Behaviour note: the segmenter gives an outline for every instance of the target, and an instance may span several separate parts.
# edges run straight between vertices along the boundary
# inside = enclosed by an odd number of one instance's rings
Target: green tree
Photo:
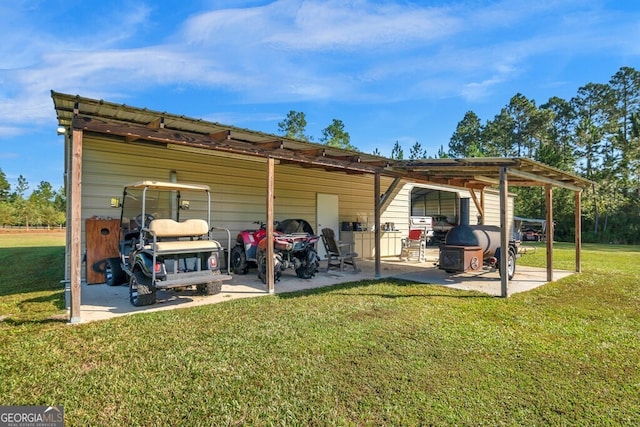
[[[23,175],[19,175],[17,183],[13,193],[12,196],[13,199],[24,199],[26,191],[29,189],[29,185],[26,179]]]
[[[449,142],[449,156],[456,158],[477,157],[483,157],[482,137],[483,129],[479,117],[472,111],[467,111],[462,119],[458,124]]]
[[[14,213],[13,204],[7,201],[0,201],[0,226],[12,225],[15,222],[14,217]]]
[[[6,176],[4,172],[0,168],[0,202],[2,201],[6,201],[9,199],[10,193],[10,185],[6,178]]]
[[[310,141],[313,139],[305,134],[307,124],[305,112],[299,112],[292,110],[290,110],[285,119],[278,123],[278,133],[288,138],[304,141]]]
[[[511,157],[516,156],[517,152],[514,146],[514,142],[513,137],[515,125],[513,119],[504,107],[499,114],[495,116],[493,120],[487,121],[483,129],[482,136],[486,156],[493,157]]]
[[[372,153],[373,155],[378,156],[382,156],[382,155],[378,148],[376,147]]]
[[[398,141],[396,141],[393,148],[392,149],[390,158],[398,160],[403,160],[404,154],[403,155],[403,150]]]
[[[574,125],[576,116],[573,108],[570,102],[558,97],[551,97],[547,103],[542,105],[540,108],[551,112],[551,118],[548,143],[536,157],[537,160],[549,165],[568,171],[573,170],[575,159],[575,154],[573,144]]]
[[[350,135],[345,129],[344,123],[340,120],[334,118],[331,124],[322,130],[322,136],[320,139],[321,142],[329,146],[351,150],[358,150],[350,142]]]
[[[55,192],[52,187],[50,183],[45,181],[41,181],[37,188],[33,191],[29,199],[35,203],[46,204],[52,203],[55,196]]]
[[[410,151],[409,159],[426,159],[428,156],[426,149],[423,149],[421,145],[417,140],[411,148]]]

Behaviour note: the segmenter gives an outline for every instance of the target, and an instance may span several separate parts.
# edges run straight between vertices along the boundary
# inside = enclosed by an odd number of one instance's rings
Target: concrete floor
[[[118,316],[210,304],[236,299],[269,295],[264,284],[259,280],[255,269],[251,269],[247,275],[234,275],[232,280],[224,282],[221,294],[209,296],[200,296],[191,291],[159,291],[157,304],[151,306],[141,307],[134,307],[129,302],[127,286],[110,287],[103,284],[93,285],[82,284],[80,321],[85,322],[108,319]],[[401,261],[396,258],[382,259],[380,274],[382,278],[398,278],[426,284],[446,286],[451,288],[476,291],[499,297],[501,293],[501,283],[497,272],[488,270],[477,273],[450,274],[436,268],[438,257],[437,249],[429,249],[426,262]],[[375,278],[375,266],[373,260],[358,260],[359,271],[355,271],[349,266],[342,272],[334,270],[326,272],[326,262],[321,262],[321,270],[314,278],[307,280],[297,278],[293,270],[284,270],[280,281],[275,284],[275,293],[282,293],[324,287],[343,283]],[[509,295],[530,290],[546,283],[546,269],[518,266],[515,277],[509,284]],[[554,281],[572,274],[573,272],[554,270]]]

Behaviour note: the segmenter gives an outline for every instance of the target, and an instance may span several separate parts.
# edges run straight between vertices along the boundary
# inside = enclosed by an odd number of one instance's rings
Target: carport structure
[[[302,168],[318,168],[325,171],[372,177],[374,190],[371,204],[374,208],[375,242],[375,277],[380,277],[380,222],[381,212],[389,202],[395,188],[403,179],[423,183],[445,184],[470,190],[479,212],[484,212],[484,190],[488,187],[500,187],[502,244],[506,246],[508,229],[507,194],[509,186],[541,186],[546,188],[547,218],[548,224],[552,224],[552,187],[561,187],[575,191],[576,213],[576,271],[581,271],[580,262],[580,197],[581,191],[591,185],[589,181],[528,159],[509,158],[448,159],[403,161],[311,143],[177,115],[60,93],[51,91],[59,123],[65,134],[65,168],[67,203],[67,232],[68,274],[71,292],[70,319],[72,323],[79,322],[82,254],[82,190],[83,140],[88,136],[107,136],[126,144],[166,149],[168,158],[177,150],[198,155],[213,152],[223,157],[247,159],[261,158],[265,163],[264,175],[266,186],[266,213],[267,239],[273,239],[275,164],[295,165]],[[547,227],[547,280],[553,280],[553,228]],[[267,245],[267,290],[274,293],[273,266],[273,245]],[[508,279],[502,277],[502,296],[508,296]],[[389,178],[391,183],[383,192],[381,185],[381,176]],[[505,272],[506,258],[502,256],[501,265]]]

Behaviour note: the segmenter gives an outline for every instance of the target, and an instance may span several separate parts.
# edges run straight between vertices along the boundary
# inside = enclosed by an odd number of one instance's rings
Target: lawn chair
[[[326,257],[328,258],[327,271],[331,268],[338,268],[341,272],[343,269],[345,264],[352,265],[355,271],[358,271],[355,259],[359,255],[351,250],[352,243],[345,243],[337,241],[333,230],[329,228],[324,228],[322,231],[322,239],[326,252]]]
[[[409,260],[414,259],[420,262],[424,262],[426,249],[427,237],[425,230],[421,228],[418,228],[409,230],[409,235],[405,238],[401,238],[402,246],[400,260]]]

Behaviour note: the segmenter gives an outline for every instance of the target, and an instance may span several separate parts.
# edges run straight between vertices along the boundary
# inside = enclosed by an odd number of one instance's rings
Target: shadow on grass
[[[8,327],[15,327],[32,326],[54,324],[64,324],[68,323],[68,318],[65,314],[60,316],[43,318],[44,319],[18,319],[10,317],[6,318],[0,322],[0,328],[4,324]]]
[[[64,276],[64,247],[56,246],[26,247],[0,248],[0,297],[5,296],[52,290],[63,290],[64,286],[60,282]]]
[[[420,283],[407,280],[388,278],[383,279],[371,280],[364,280],[333,285],[324,287],[277,294],[278,298],[286,299],[304,297],[314,295],[321,295],[330,293],[335,295],[359,297],[360,296],[374,296],[393,299],[396,298],[406,298],[417,297],[428,298],[437,297],[460,298],[473,298],[494,299],[495,297],[485,293],[446,288],[442,285]],[[394,285],[398,287],[413,286],[424,286],[437,292],[418,294],[396,294],[380,292],[356,292],[352,293],[342,292],[350,289],[361,288],[365,288],[381,284]],[[438,292],[443,289],[447,289],[449,293],[445,292]]]
[[[64,291],[62,292],[58,292],[43,296],[23,300],[17,304],[19,307],[24,306],[30,304],[44,304],[42,303],[50,304],[54,306],[59,310],[65,309]]]

